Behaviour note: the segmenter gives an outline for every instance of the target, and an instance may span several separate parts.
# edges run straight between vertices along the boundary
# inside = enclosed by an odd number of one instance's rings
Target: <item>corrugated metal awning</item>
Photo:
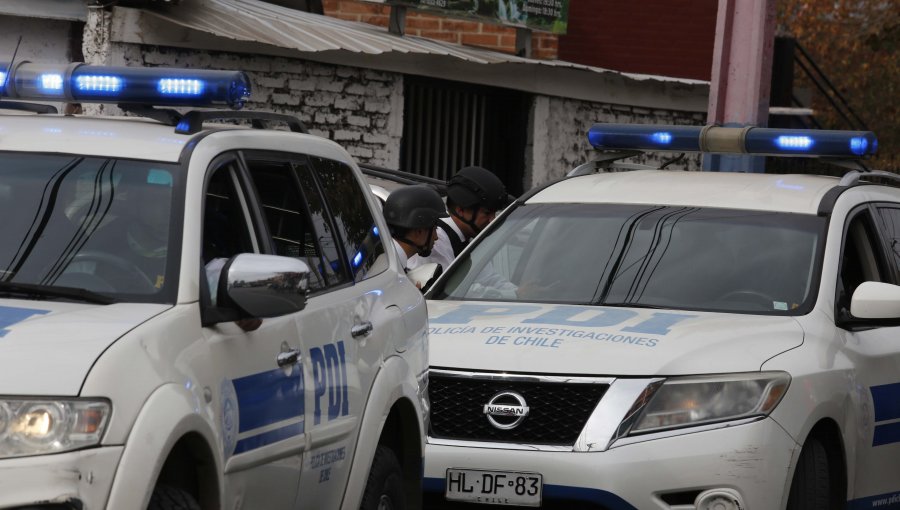
[[[691,111],[705,111],[709,82],[660,76],[625,73],[558,60],[541,60],[411,36],[397,36],[380,27],[313,14],[255,0],[184,0],[178,5],[151,10],[141,10],[116,7],[112,35],[114,41],[213,49],[284,56],[477,83],[566,97],[651,107],[668,107]]]
[[[3,0],[2,14],[6,15],[50,19],[73,21],[85,21],[87,12],[87,8],[84,0]]]

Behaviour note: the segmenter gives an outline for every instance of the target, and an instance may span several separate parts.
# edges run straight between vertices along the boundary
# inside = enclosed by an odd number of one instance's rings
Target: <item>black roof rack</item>
[[[407,185],[426,184],[436,187],[441,194],[446,194],[446,188],[447,182],[439,179],[407,172],[378,166],[364,163],[357,164],[364,174]]]
[[[865,178],[873,177],[882,178],[891,181],[894,186],[900,186],[900,174],[877,170],[861,171],[854,170],[845,174],[840,180],[839,185],[847,187],[860,184]]]
[[[616,161],[642,154],[644,151],[634,150],[607,150],[601,152],[599,156],[588,162],[580,165],[569,171],[565,177],[571,177],[596,173],[610,168]],[[656,169],[653,167],[640,165],[641,168],[650,169]]]
[[[266,129],[271,122],[286,123],[291,132],[307,133],[306,127],[300,119],[292,115],[269,112],[222,110],[210,110],[206,111],[194,110],[184,114],[172,109],[130,104],[118,104],[119,108],[128,113],[152,119],[167,125],[175,126],[175,132],[179,134],[194,134],[201,131],[204,122],[216,120],[250,120],[253,127],[259,129]]]
[[[58,110],[55,106],[46,104],[15,101],[6,101],[0,100],[0,109],[10,110],[25,111],[40,114],[57,114]]]

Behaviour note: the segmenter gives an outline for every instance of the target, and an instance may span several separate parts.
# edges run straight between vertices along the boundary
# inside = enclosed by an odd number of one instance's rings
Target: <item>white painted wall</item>
[[[36,62],[67,63],[71,58],[69,47],[72,22],[4,15],[0,15],[0,61],[10,62],[18,40],[22,38],[16,57],[17,62],[24,60]]]
[[[534,99],[531,114],[531,132],[529,136],[526,158],[527,169],[524,178],[524,190],[564,176],[568,171],[592,159],[595,151],[588,142],[587,133],[593,124],[599,122],[622,123],[644,123],[674,125],[703,125],[706,116],[706,112],[687,112],[668,110],[653,110],[625,105],[615,105],[574,100],[556,97],[539,96]],[[673,154],[647,154],[627,161],[645,164],[660,163]],[[676,169],[699,170],[699,158],[691,157],[686,164],[674,164],[669,168]]]
[[[84,45],[85,60],[95,64],[143,66],[165,66],[245,70],[251,77],[253,93],[247,109],[293,114],[306,123],[312,133],[332,139],[341,144],[361,162],[399,169],[401,139],[403,130],[403,74],[285,57],[109,41],[110,13],[92,9],[88,14]],[[610,122],[703,125],[706,112],[689,112],[600,103],[537,94],[533,101],[523,174],[523,189],[529,189],[565,175],[567,171],[591,159],[593,152],[587,141],[587,131],[594,122]],[[694,157],[685,164],[673,165],[673,169],[699,169],[698,160]],[[638,162],[661,162],[659,156],[643,156]],[[105,111],[112,114],[109,107],[88,106],[88,112]]]

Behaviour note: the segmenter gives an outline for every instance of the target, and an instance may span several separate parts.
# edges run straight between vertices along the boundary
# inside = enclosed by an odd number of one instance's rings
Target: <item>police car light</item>
[[[684,152],[739,153],[781,156],[805,156],[864,157],[877,153],[877,139],[873,133],[860,131],[806,130],[747,127],[633,125],[625,124],[594,124],[588,134],[588,139],[595,148],[602,149],[636,150],[662,150]]]
[[[650,150],[699,151],[699,137],[702,127],[696,126],[665,126],[614,124],[594,124],[588,134],[589,141],[597,149],[635,149]]]
[[[16,99],[89,103],[93,102],[136,103],[152,106],[229,107],[235,109],[241,108],[250,95],[250,81],[245,73],[238,71],[221,71],[166,68],[144,68],[99,66],[77,63],[66,65],[42,64],[22,62],[9,69],[8,64],[0,63],[0,93],[7,97]]]

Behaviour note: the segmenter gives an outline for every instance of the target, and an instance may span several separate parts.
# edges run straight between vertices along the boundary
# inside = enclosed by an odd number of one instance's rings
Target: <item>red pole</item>
[[[768,114],[774,40],[775,16],[775,0],[719,0],[708,110],[707,123],[731,126],[767,126]],[[762,159],[747,157],[720,157],[704,158],[704,169],[716,171],[762,171]],[[733,158],[744,163],[729,163]]]

